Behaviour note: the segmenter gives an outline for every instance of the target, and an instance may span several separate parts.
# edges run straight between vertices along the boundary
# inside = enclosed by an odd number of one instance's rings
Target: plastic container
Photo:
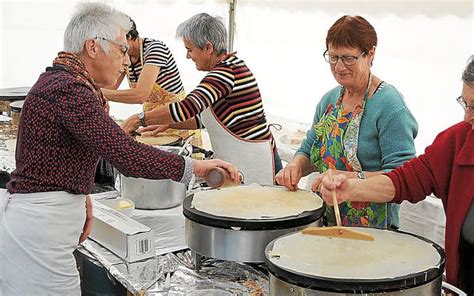
[[[125,198],[118,198],[114,199],[109,199],[99,200],[97,201],[113,209],[114,210],[119,212],[129,217],[131,217],[135,208],[135,205],[133,201],[129,199]]]

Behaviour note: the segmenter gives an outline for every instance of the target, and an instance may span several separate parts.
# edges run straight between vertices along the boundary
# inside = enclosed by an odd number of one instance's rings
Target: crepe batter
[[[311,211],[322,207],[323,203],[322,199],[314,193],[305,191],[290,191],[284,187],[276,186],[263,186],[255,184],[250,185],[230,187],[214,190],[202,191],[195,194],[192,201],[191,206],[200,211],[217,216],[229,217],[243,219],[274,219],[292,216],[296,216],[306,211]]]
[[[431,244],[411,236],[390,231],[367,228],[356,228],[355,230],[373,235],[376,241],[354,240],[350,239],[303,234],[299,232],[278,239],[269,254],[271,261],[279,267],[310,276],[343,279],[372,279],[393,278],[424,271],[437,266],[441,259],[439,253]]]

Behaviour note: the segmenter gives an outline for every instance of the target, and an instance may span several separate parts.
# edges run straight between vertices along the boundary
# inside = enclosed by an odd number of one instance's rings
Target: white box
[[[93,200],[93,213],[94,219],[90,238],[94,240],[120,257],[128,262],[132,262],[149,258],[155,256],[155,248],[154,231],[150,228],[98,202]]]

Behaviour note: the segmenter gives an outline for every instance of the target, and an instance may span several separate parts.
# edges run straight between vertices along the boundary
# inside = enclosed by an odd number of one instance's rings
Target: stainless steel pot
[[[169,179],[159,180],[154,180],[139,178],[126,177],[122,175],[121,178],[121,195],[123,198],[127,198],[131,200],[135,203],[135,208],[140,209],[148,209],[150,210],[172,208],[181,204],[186,196],[186,185]]]
[[[135,208],[140,209],[153,210],[171,208],[180,205],[186,196],[187,186],[188,185],[168,179],[156,180],[128,177],[121,175],[120,184],[122,198],[127,198],[131,200],[135,203]],[[168,152],[185,156],[189,156],[192,151],[192,146],[187,141],[178,146],[153,146],[157,149],[163,150]]]
[[[12,118],[12,123],[16,125],[18,125],[20,121],[21,110],[22,110],[25,100],[19,100],[17,101],[11,102],[9,105],[10,111],[10,115]]]

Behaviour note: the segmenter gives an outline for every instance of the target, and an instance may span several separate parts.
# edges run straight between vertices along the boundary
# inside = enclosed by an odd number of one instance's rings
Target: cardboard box
[[[150,228],[96,201],[92,201],[93,207],[93,213],[94,219],[91,233],[89,237],[108,249],[115,254],[128,262],[132,262],[149,258],[155,256],[155,246],[154,231]]]

